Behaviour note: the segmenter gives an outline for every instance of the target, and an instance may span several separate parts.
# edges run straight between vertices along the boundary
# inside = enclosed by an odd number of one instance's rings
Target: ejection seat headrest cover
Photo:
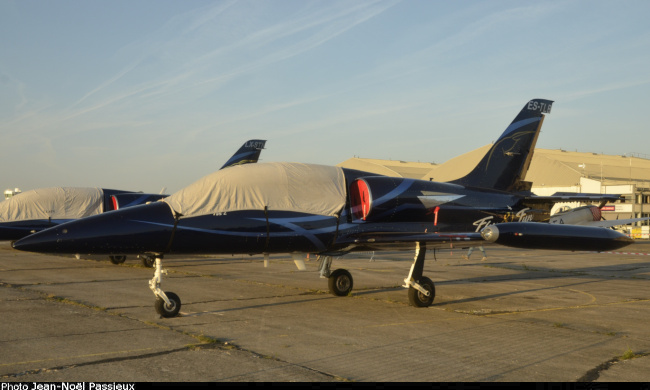
[[[103,212],[103,191],[99,188],[56,187],[31,190],[18,194],[0,203],[0,222],[31,220],[64,219],[77,219],[101,213]]]

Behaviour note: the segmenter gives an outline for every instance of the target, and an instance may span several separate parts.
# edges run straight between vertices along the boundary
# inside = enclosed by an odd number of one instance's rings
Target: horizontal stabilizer
[[[637,222],[650,220],[650,218],[637,218],[627,219],[611,220],[591,221],[586,224],[588,226],[593,226],[607,228],[626,225]]]

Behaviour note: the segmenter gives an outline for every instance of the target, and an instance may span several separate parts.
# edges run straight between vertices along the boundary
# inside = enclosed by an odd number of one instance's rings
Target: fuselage
[[[249,254],[299,252],[319,253],[343,252],[372,249],[372,244],[355,242],[354,237],[372,234],[406,233],[417,234],[455,232],[476,232],[493,223],[508,221],[526,221],[534,218],[521,203],[521,197],[505,192],[468,188],[455,184],[382,176],[360,171],[344,169],[348,200],[338,216],[327,216],[290,211],[266,210],[240,210],[189,217],[175,215],[171,207],[163,201],[109,212],[60,225],[19,242],[17,248],[42,252],[110,254],[153,253],[208,254]],[[357,196],[360,186],[365,188],[367,199],[363,200]],[[360,200],[368,207],[364,213]]]

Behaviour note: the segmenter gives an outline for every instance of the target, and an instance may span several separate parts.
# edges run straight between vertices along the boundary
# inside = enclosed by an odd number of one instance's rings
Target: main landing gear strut
[[[332,272],[331,271],[332,256],[321,257],[319,266],[320,278],[328,278],[328,285],[330,293],[337,296],[348,296],[353,287],[353,279],[351,274],[346,269],[337,269]]]
[[[415,307],[427,307],[431,305],[435,298],[435,287],[434,283],[430,278],[423,276],[424,262],[426,251],[426,246],[417,242],[415,257],[408,276],[404,281],[404,287],[408,288],[408,293],[409,303]],[[351,274],[345,269],[338,269],[331,271],[332,256],[321,257],[319,266],[320,278],[328,278],[328,285],[330,293],[337,296],[348,296],[353,287],[353,279]]]
[[[150,289],[151,289],[156,297],[155,308],[157,313],[162,317],[169,318],[177,316],[181,307],[181,302],[179,296],[172,292],[164,292],[160,287],[162,280],[162,273],[167,274],[167,271],[162,269],[162,261],[163,255],[159,254],[156,254],[155,259],[155,270],[153,278],[149,282]]]
[[[408,288],[409,303],[413,306],[418,307],[428,307],[433,303],[435,296],[435,286],[433,282],[430,278],[423,276],[423,270],[426,251],[426,246],[418,242],[416,245],[416,255],[408,276],[404,281],[405,283],[404,287]]]

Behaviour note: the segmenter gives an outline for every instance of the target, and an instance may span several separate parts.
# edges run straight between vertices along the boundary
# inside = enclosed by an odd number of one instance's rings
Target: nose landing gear
[[[149,282],[150,289],[151,289],[156,297],[155,308],[156,312],[163,318],[171,318],[178,315],[181,307],[181,300],[174,292],[164,292],[160,287],[162,280],[162,274],[167,272],[162,269],[162,255],[157,254],[155,257],[155,270],[153,278]]]

